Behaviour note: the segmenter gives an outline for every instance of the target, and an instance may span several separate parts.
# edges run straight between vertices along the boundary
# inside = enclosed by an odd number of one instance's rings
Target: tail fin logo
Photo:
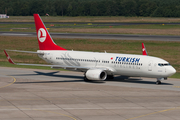
[[[44,28],[40,28],[38,31],[38,38],[40,42],[44,42],[46,39],[46,32]]]
[[[143,48],[142,51],[145,51],[145,48]]]

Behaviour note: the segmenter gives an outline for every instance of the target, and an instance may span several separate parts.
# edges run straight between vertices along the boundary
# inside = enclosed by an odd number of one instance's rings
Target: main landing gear
[[[85,74],[84,76],[84,80],[85,82],[89,82],[89,78],[88,80]]]
[[[107,75],[107,79],[114,79],[114,75]]]

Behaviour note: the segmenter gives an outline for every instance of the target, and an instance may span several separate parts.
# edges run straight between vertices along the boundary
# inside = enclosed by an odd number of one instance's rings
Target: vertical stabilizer
[[[42,50],[67,50],[55,44],[49,33],[46,28],[42,20],[39,15],[40,14],[34,14],[34,18],[36,29],[37,37],[39,45],[39,49]]]
[[[144,43],[142,43],[142,54],[144,55],[148,55],[145,47]]]

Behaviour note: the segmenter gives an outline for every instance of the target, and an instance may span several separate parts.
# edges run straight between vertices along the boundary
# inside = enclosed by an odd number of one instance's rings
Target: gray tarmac
[[[118,40],[143,40],[160,41],[180,41],[180,36],[176,36],[160,35],[140,35],[124,34],[98,34],[82,33],[50,33],[53,38],[74,38],[91,39],[101,39]],[[36,33],[34,32],[0,32],[0,36],[11,36],[28,37],[37,37]]]
[[[171,79],[163,81],[161,85],[156,85],[155,83],[156,79],[152,78],[145,78],[133,77],[127,78],[119,76],[116,76],[114,80],[109,80],[101,82],[99,81],[83,82],[83,73],[67,71],[49,70],[14,68],[0,67],[0,120],[153,120],[179,120],[180,116],[180,79]]]

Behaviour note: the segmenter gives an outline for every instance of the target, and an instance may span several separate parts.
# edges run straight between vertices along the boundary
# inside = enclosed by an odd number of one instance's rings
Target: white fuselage
[[[39,50],[36,52],[40,53],[44,53],[44,55],[39,55],[39,57],[43,59],[47,62],[55,65],[70,66],[84,67],[95,68],[107,68],[112,71],[114,75],[133,76],[146,77],[161,78],[165,78],[174,74],[176,71],[168,62],[160,58],[149,56],[140,55],[126,54],[107,53],[89,52],[74,51],[58,50]]]

